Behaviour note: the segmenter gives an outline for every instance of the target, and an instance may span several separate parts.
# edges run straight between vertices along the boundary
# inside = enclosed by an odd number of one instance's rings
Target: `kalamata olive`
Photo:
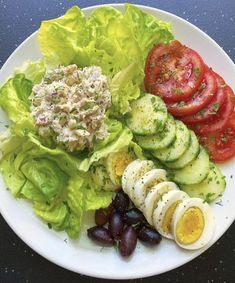
[[[87,234],[89,238],[98,244],[102,246],[112,246],[114,243],[114,241],[109,230],[104,227],[100,226],[96,226],[91,228],[90,227],[87,231]]]
[[[108,220],[108,213],[107,209],[101,208],[97,210],[96,209],[95,216],[95,221],[96,225],[101,226],[102,226],[106,224]]]
[[[138,239],[143,242],[150,245],[155,245],[159,243],[162,239],[161,235],[154,229],[148,226],[144,225],[143,225],[139,227],[138,228],[136,232],[137,232]]]
[[[126,226],[122,234],[120,242],[118,247],[119,249],[120,254],[124,257],[126,257],[130,256],[133,252],[136,246],[137,242],[137,236],[135,231],[133,227],[128,225],[129,226]]]
[[[129,197],[122,191],[118,191],[113,201],[114,206],[116,209],[117,210],[122,213],[128,208],[129,204]]]
[[[120,212],[116,211],[110,216],[109,223],[109,230],[114,239],[116,240],[120,239],[121,235],[123,230],[124,224],[123,218]]]
[[[140,223],[145,220],[144,216],[141,211],[140,211],[136,208],[133,208],[129,209],[129,210],[125,212],[124,217],[124,221],[129,224],[135,224]]]
[[[115,208],[113,202],[111,203],[110,204],[107,209],[107,218],[109,219],[112,214],[115,210]]]

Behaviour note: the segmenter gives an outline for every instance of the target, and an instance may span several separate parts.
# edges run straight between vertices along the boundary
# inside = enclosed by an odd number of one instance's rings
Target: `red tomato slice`
[[[150,50],[148,55],[146,59],[145,66],[145,71],[146,75],[149,71],[152,72],[152,71],[155,67],[159,67],[160,69],[160,66],[156,65],[155,64],[159,57],[164,56],[165,56],[174,52],[177,50],[180,50],[183,46],[179,41],[175,40],[169,44],[165,44],[161,43],[157,45],[156,45]]]
[[[185,102],[183,101],[172,103],[168,103],[167,106],[168,110],[172,115],[177,116],[181,116],[194,114],[209,104],[215,95],[217,90],[217,87],[216,78],[213,71],[212,71],[207,67],[206,71],[205,72],[203,80],[198,90],[194,93],[193,98]]]
[[[172,54],[177,54],[175,53],[183,48],[183,46],[179,41],[175,40],[170,43],[172,44],[165,44],[161,43],[153,47],[150,51],[147,57],[145,64],[145,75],[144,82],[145,88],[148,92],[152,93],[152,85],[154,86],[156,81],[155,74],[160,73],[162,69],[162,65],[155,63],[158,62],[159,58],[162,58],[162,61],[166,60],[168,57],[168,59],[174,55]]]
[[[160,44],[153,47],[147,58],[145,68],[145,79],[144,81],[146,90],[152,94],[161,96],[165,102],[176,102],[190,99],[201,84],[204,74],[204,64],[202,59],[197,52],[183,45],[177,41],[173,41],[169,44]]]
[[[235,95],[233,95],[232,98],[233,107],[233,111],[231,115],[229,117],[228,121],[227,126],[230,127],[235,130]]]
[[[209,121],[214,119],[214,117],[222,106],[226,99],[227,93],[226,95],[225,87],[226,85],[223,79],[217,74],[213,72],[215,77],[216,77],[217,87],[217,91],[216,93],[207,107],[201,110],[200,111],[193,115],[186,116],[181,118],[182,121],[187,124],[195,124]]]
[[[230,116],[228,120],[228,121],[227,125],[235,130],[235,112],[233,112]]]
[[[218,132],[213,134],[204,135],[200,137],[200,143],[204,145],[208,150],[209,153],[212,160],[216,162],[223,162],[235,156],[235,130],[231,128],[225,126],[224,130]]]
[[[226,86],[225,90],[227,95],[226,100],[219,111],[218,110],[217,115],[214,116],[214,119],[206,123],[202,123],[194,125],[190,125],[190,128],[194,130],[196,133],[201,134],[214,133],[223,129],[228,121],[230,116],[233,112],[234,108],[233,104],[234,96],[232,89],[228,86]]]

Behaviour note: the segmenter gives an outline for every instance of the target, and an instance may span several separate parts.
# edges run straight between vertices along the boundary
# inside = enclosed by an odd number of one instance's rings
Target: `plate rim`
[[[213,243],[208,244],[205,249],[201,249],[196,255],[189,259],[187,258],[179,264],[175,264],[173,267],[167,268],[162,269],[161,272],[154,272],[153,268],[151,272],[146,272],[142,274],[139,272],[136,276],[136,273],[128,276],[123,276],[119,273],[114,276],[107,276],[105,272],[96,273],[96,271],[88,270],[86,267],[86,271],[80,270],[79,269],[75,270],[67,263],[63,263],[59,258],[53,258],[53,255],[48,255],[44,250],[39,248],[32,245],[30,240],[25,238],[15,227],[9,220],[6,215],[0,204],[0,212],[6,222],[17,236],[34,251],[41,256],[53,263],[61,267],[76,273],[84,274],[84,275],[98,278],[107,279],[117,279],[121,280],[143,278],[151,276],[156,276],[166,272],[171,271],[190,262],[206,251],[220,239],[226,232],[233,223],[235,219],[235,215],[227,224],[226,228],[219,232]],[[141,9],[149,9],[153,11],[159,12],[171,17],[175,18],[179,21],[187,25],[201,33],[210,41],[219,48],[227,59],[229,61],[234,65],[233,61],[221,46],[211,37],[199,28],[193,24],[184,19],[179,16],[167,11],[150,6],[145,5],[133,4]],[[36,30],[26,38],[23,41],[10,55],[7,59],[2,66],[0,70],[0,75],[4,74],[5,67],[7,66],[10,60],[14,57],[18,50],[22,48],[26,42],[37,35],[38,30]],[[80,9],[85,12],[90,12],[95,9],[101,7],[107,6],[111,6],[117,8],[123,8],[126,3],[111,3],[105,4],[94,5],[83,8]],[[9,78],[7,77],[5,81]],[[235,65],[234,68],[235,71]]]

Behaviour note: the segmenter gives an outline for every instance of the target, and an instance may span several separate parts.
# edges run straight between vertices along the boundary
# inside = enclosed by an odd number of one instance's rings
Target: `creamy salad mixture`
[[[111,95],[109,90],[107,77],[103,75],[100,67],[94,66],[79,69],[75,64],[67,66],[61,66],[48,72],[40,84],[35,85],[31,96],[32,104],[31,110],[40,135],[43,136],[53,136],[57,143],[65,147],[68,151],[81,150],[86,147],[91,148],[93,139],[104,139],[107,135],[107,128],[104,121],[105,117],[105,113],[111,102]]]

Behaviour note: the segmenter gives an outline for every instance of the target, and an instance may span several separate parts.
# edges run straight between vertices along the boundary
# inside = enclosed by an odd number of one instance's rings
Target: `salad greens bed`
[[[71,238],[76,238],[80,232],[83,214],[87,211],[109,206],[112,198],[112,192],[106,190],[92,181],[90,168],[111,153],[116,152],[123,148],[130,147],[138,158],[144,158],[141,148],[132,141],[133,135],[124,122],[123,115],[130,110],[130,102],[140,97],[144,75],[144,65],[145,59],[151,47],[155,44],[161,42],[167,43],[173,39],[170,24],[159,20],[130,4],[126,4],[124,14],[111,7],[105,7],[97,8],[87,19],[79,8],[75,6],[68,10],[63,17],[43,22],[38,32],[38,42],[44,58],[34,62],[26,62],[22,67],[17,69],[14,75],[0,88],[0,105],[7,114],[12,123],[10,128],[0,135],[0,148],[2,155],[0,166],[5,183],[13,195],[18,198],[23,198],[33,203],[33,209],[37,215],[51,227],[56,230],[65,230]],[[30,102],[29,98],[33,86],[41,81],[47,70],[60,65],[75,64],[79,67],[95,65],[100,66],[103,72],[109,79],[110,89],[112,97],[112,105],[107,113],[106,122],[109,134],[105,140],[95,141],[91,151],[85,150],[73,153],[69,153],[54,143],[52,139],[40,137],[37,133],[37,129],[30,112]]]

